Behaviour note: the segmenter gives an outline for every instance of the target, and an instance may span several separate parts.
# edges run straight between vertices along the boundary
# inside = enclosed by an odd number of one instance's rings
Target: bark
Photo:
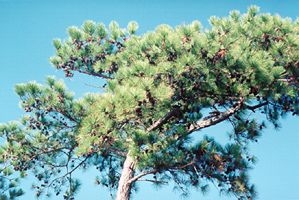
[[[133,178],[135,173],[135,164],[132,157],[128,154],[130,154],[130,151],[127,155],[126,160],[125,160],[121,176],[119,181],[118,190],[116,198],[116,200],[128,200],[130,199],[131,189],[132,182],[129,182],[129,180]]]
[[[195,131],[211,126],[223,121],[227,119],[231,116],[237,112],[241,109],[243,104],[243,100],[240,100],[242,101],[236,103],[233,107],[227,110],[227,111],[220,114],[215,117],[211,118],[205,118],[201,120],[196,123],[191,125],[188,130],[188,132],[189,134]]]

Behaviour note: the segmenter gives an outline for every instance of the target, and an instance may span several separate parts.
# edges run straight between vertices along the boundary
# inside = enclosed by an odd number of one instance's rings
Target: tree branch
[[[245,105],[246,108],[253,111],[254,113],[255,111],[255,109],[259,108],[268,104],[269,103],[267,100],[266,102],[258,104],[258,105],[253,106]]]
[[[163,117],[156,121],[156,122],[146,129],[147,133],[148,132],[155,130],[160,127],[170,118],[175,114],[176,110],[172,110],[169,112]]]
[[[61,179],[65,177],[70,174],[71,174],[80,166],[90,157],[87,156],[84,160],[80,162],[77,166],[70,171],[68,172],[64,175],[56,178],[51,181],[52,182],[48,184],[48,185],[41,189],[41,192],[46,188],[50,187],[56,180]]]
[[[234,104],[234,106],[226,111],[218,115],[213,118],[207,117],[199,121],[194,124],[190,124],[192,125],[188,128],[188,132],[189,134],[195,131],[211,126],[223,121],[227,119],[235,113],[241,109],[243,102],[243,100],[240,101]]]
[[[113,79],[109,77],[102,74],[99,74],[87,72],[77,69],[73,69],[71,70],[77,71],[77,72],[86,74],[94,76],[103,78],[108,79]]]
[[[143,179],[140,178],[136,180],[139,181],[146,181],[150,182],[159,183],[168,184],[168,182],[164,181],[151,180],[147,179]]]
[[[103,89],[103,87],[96,86],[88,84],[82,81],[82,80],[79,76],[80,81],[87,86],[98,88]]]
[[[143,172],[137,175],[128,181],[128,184],[130,184],[136,181],[141,178],[141,177],[146,175],[151,174],[158,172],[160,171],[158,170],[154,169],[152,170],[148,170],[150,171]],[[194,162],[191,162],[182,166],[170,167],[172,168],[166,169],[169,170],[173,169],[176,170],[181,169],[189,166],[194,164]]]
[[[143,176],[157,172],[159,171],[155,169],[151,170],[148,171],[144,172],[143,172],[137,175],[128,181],[128,184],[130,184],[136,181]]]
[[[111,148],[106,149],[112,153],[116,154],[120,156],[125,157],[127,156],[128,152],[122,151],[121,151]]]

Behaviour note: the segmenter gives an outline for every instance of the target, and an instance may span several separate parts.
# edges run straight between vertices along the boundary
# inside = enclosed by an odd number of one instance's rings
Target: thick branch
[[[225,112],[222,113],[218,115],[213,118],[210,119],[209,117],[201,120],[196,123],[191,125],[188,129],[188,132],[189,134],[193,132],[201,129],[204,128],[214,125],[227,119],[235,113],[241,109],[242,105],[242,101],[235,103],[233,107],[229,109]]]
[[[292,85],[298,88],[295,89],[299,90],[299,85],[298,80],[297,78],[297,83],[295,79],[291,78],[289,79],[276,79],[276,81],[283,82],[285,82],[289,84],[287,85]]]
[[[176,110],[172,110],[169,112],[163,117],[158,120],[153,124],[149,127],[148,127],[146,131],[149,132],[155,130],[160,127],[170,118],[175,114]]]
[[[125,157],[127,156],[128,152],[122,151],[117,150],[112,148],[109,148],[106,150],[110,151],[110,152],[120,156]]]
[[[151,174],[158,172],[158,170],[154,169],[152,170],[148,170],[150,171],[143,172],[137,175],[128,181],[129,185],[130,184],[136,181],[140,178],[146,175]]]

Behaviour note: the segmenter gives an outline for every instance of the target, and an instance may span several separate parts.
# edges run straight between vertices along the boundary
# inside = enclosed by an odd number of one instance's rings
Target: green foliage
[[[85,21],[83,25],[83,28],[82,29],[85,33],[89,35],[93,35],[96,29],[95,24],[95,22],[91,21]]]
[[[73,26],[71,28],[70,26],[67,30],[67,32],[72,40],[73,41],[78,41],[80,40],[82,35],[82,31],[77,28],[78,27]]]
[[[106,29],[104,24],[102,23],[98,24],[97,23],[96,30],[97,36],[101,38],[101,39],[106,38],[106,37],[108,33],[108,31]]]
[[[118,23],[114,21],[112,21],[109,25],[109,30],[111,34],[111,38],[115,41],[119,38],[119,32],[120,32]]]
[[[46,192],[45,188],[52,188],[57,195],[64,193],[66,199],[72,199],[81,184],[70,177],[74,171],[80,169],[85,170],[90,166],[96,166],[101,176],[96,176],[95,183],[113,189],[117,189],[125,158],[133,158],[136,176],[153,175],[152,181],[158,186],[172,180],[185,197],[190,188],[196,188],[206,193],[209,181],[216,184],[221,193],[235,195],[242,199],[253,199],[256,195],[254,186],[249,183],[248,171],[256,161],[256,157],[250,154],[248,146],[251,142],[256,142],[266,127],[266,122],[260,122],[255,117],[256,112],[265,115],[268,121],[278,127],[280,117],[288,114],[299,115],[299,23],[268,14],[258,14],[259,8],[255,6],[249,8],[248,13],[241,15],[239,11],[231,11],[228,18],[210,17],[211,29],[203,31],[200,23],[196,21],[189,25],[183,25],[173,28],[167,25],[160,25],[156,29],[141,36],[135,35],[139,25],[135,22],[129,22],[127,29],[121,29],[116,22],[111,22],[108,31],[103,24],[97,24],[91,21],[85,21],[81,29],[73,26],[67,29],[70,38],[63,43],[58,39],[53,40],[56,56],[51,57],[50,61],[56,68],[64,71],[66,77],[71,77],[76,72],[107,79],[102,92],[97,94],[87,93],[82,99],[74,100],[73,93],[69,92],[63,82],[52,77],[47,78],[44,86],[31,82],[15,85],[15,91],[21,98],[21,107],[31,115],[22,118],[19,123],[4,124],[0,126],[0,136],[7,142],[0,147],[2,163],[8,163],[2,173],[5,177],[16,171],[20,171],[20,177],[24,177],[26,171],[32,170],[40,184],[32,185],[37,191],[37,197]],[[229,121],[233,128],[229,135],[231,141],[226,145],[221,145],[212,138],[206,137],[197,142],[191,142],[191,136],[198,130],[215,125],[223,121]],[[132,185],[134,190],[137,179],[133,178]]]
[[[5,173],[6,168],[2,169],[1,167],[0,170],[0,200],[16,199],[16,198],[21,196],[25,193],[24,192],[22,189],[18,188],[19,186],[19,179],[9,179],[11,178],[10,175],[6,174]]]
[[[130,35],[132,35],[137,31],[138,27],[138,26],[137,22],[133,21],[129,23],[127,27],[127,29]]]
[[[62,44],[60,39],[53,39],[53,45],[57,51],[58,50],[61,48]]]

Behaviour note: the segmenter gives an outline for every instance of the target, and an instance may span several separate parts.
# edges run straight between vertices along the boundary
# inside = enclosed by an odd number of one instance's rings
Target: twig
[[[86,72],[78,69],[73,69],[74,71],[78,71],[77,72],[86,74],[99,77],[107,79],[113,79],[109,77],[102,74],[98,74]]]
[[[130,184],[134,182],[140,178],[146,175],[155,173],[159,171],[160,170],[152,169],[154,170],[150,170],[139,174],[134,177],[128,181],[128,184]],[[186,164],[187,165],[172,167],[173,168],[169,168],[169,170],[174,169],[176,170],[181,169],[187,167],[191,165],[194,165],[194,162],[193,162]]]
[[[198,172],[194,164],[192,164],[193,167],[199,179],[199,177],[200,177]]]
[[[68,172],[64,175],[60,177],[58,177],[51,181],[51,183],[47,184],[49,185],[45,187],[41,190],[42,192],[45,188],[49,188],[56,180],[61,179],[67,176],[72,173],[80,166],[90,157],[87,157],[74,168],[70,171]]]
[[[146,181],[150,182],[159,183],[168,184],[168,182],[164,181],[158,181],[154,180],[144,179],[139,178],[139,179],[136,180],[139,181]]]
[[[245,104],[245,107],[248,109],[252,110],[254,112],[256,111],[254,110],[263,106],[268,105],[269,102],[267,101],[263,103],[261,103],[259,104],[254,106],[250,106]]]
[[[104,89],[103,88],[103,87],[96,86],[88,84],[82,81],[82,80],[79,76],[80,81],[87,86],[98,88]]]

